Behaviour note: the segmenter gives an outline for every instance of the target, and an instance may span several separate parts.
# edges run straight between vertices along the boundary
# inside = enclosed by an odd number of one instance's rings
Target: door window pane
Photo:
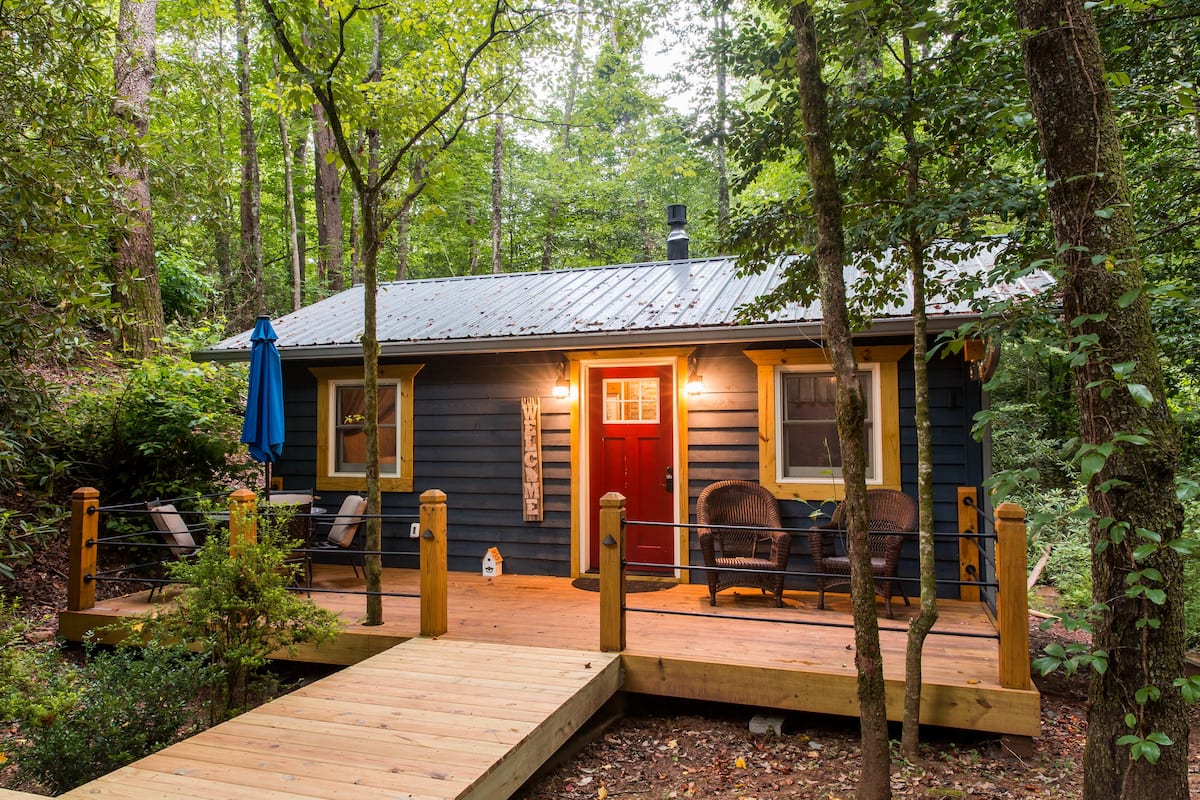
[[[655,376],[646,378],[606,379],[603,382],[604,423],[657,423],[659,418],[659,380]]]

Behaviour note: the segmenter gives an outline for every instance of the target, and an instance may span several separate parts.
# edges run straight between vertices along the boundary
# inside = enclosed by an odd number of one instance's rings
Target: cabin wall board
[[[488,547],[498,547],[505,560],[505,573],[570,575],[571,400],[555,399],[551,393],[563,355],[556,352],[432,357],[410,360],[424,365],[414,383],[414,492],[384,494],[384,513],[415,516],[420,493],[434,487],[447,493],[449,569],[476,572]],[[688,398],[688,519],[694,519],[695,497],[710,482],[727,479],[758,481],[758,403],[755,365],[742,354],[746,344],[702,345],[694,350],[705,385],[705,393]],[[935,444],[935,515],[938,530],[957,530],[957,486],[978,484],[982,477],[982,447],[969,436],[971,415],[980,407],[980,387],[969,379],[961,358],[954,357],[930,362],[931,401]],[[315,485],[317,382],[307,368],[329,364],[284,362],[287,439],[283,459],[273,470],[289,490]],[[526,523],[522,515],[521,397],[541,397],[544,520]],[[912,364],[911,354],[899,364],[902,481],[904,490],[916,494],[916,464]],[[415,543],[408,538],[409,519],[384,522],[384,550],[415,553]],[[787,527],[804,527],[814,512],[826,514],[833,509],[784,500],[780,508]],[[938,573],[947,578],[958,577],[957,542],[938,542]],[[811,566],[802,535],[794,543],[792,569],[804,570]],[[916,542],[906,545],[903,570],[916,574]],[[323,492],[318,503],[333,511],[345,493]],[[689,562],[702,563],[694,530],[689,535]],[[389,558],[387,563],[405,567],[405,556]],[[785,346],[811,346],[811,342],[794,342]],[[692,580],[703,581],[702,573],[693,573]]]

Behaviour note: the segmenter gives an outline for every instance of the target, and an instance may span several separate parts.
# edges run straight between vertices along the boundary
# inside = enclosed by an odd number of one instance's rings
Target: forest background
[[[363,220],[329,119],[273,41],[262,4],[231,0],[185,3],[7,0],[0,5],[0,366],[0,581],[19,568],[40,540],[60,536],[64,494],[80,484],[99,485],[107,498],[134,500],[217,488],[247,477],[236,439],[245,377],[240,367],[192,364],[188,350],[249,327],[257,313],[283,314],[362,281]],[[665,250],[665,205],[687,204],[692,255],[740,252],[748,263],[813,244],[787,8],[766,2],[578,2],[525,9],[500,4],[472,10],[421,0],[376,25],[348,26],[340,67],[357,78],[332,87],[349,110],[343,126],[351,153],[371,152],[371,137],[406,144],[380,200],[384,219],[377,260],[380,280],[560,268],[661,259]],[[919,119],[930,200],[919,210],[938,234],[969,242],[1004,234],[1012,244],[1005,269],[1052,268],[1055,254],[1017,24],[1006,3],[905,4],[903,23],[890,30],[856,23],[854,2],[820,19],[854,252],[878,252],[901,237],[878,210],[893,205],[905,144],[896,137],[896,120]],[[1199,2],[1120,0],[1094,5],[1119,124],[1170,407],[1183,431],[1182,497],[1200,474],[1195,243],[1200,226]],[[1004,309],[1001,365],[989,418],[1001,487],[1031,511],[1031,564],[1050,554],[1043,574],[1075,609],[1091,603],[1084,493],[1069,367],[1077,344],[1052,305]],[[305,23],[314,50],[362,10],[357,3],[275,3]],[[1193,556],[1186,564],[1187,627],[1194,647],[1200,626],[1200,571]],[[499,11],[509,28],[466,69],[471,35],[494,22]],[[896,66],[902,41],[917,53],[916,91]],[[418,123],[437,114],[421,102],[452,97],[449,110],[423,131]],[[366,112],[363,97],[391,104],[387,115]],[[857,3],[873,22],[885,3]],[[146,202],[130,201],[130,187],[144,181]],[[1194,536],[1196,503],[1188,501],[1187,531]]]

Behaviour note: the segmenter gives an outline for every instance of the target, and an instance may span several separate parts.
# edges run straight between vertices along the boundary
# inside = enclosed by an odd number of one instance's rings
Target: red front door
[[[633,521],[674,522],[674,488],[673,469],[674,447],[673,371],[671,365],[591,368],[588,373],[590,564],[594,569],[599,563],[599,498],[611,491],[621,492],[627,499],[627,518]],[[670,527],[649,527],[630,524],[627,529],[627,561],[667,565],[675,563],[675,530]],[[647,571],[648,567],[630,567],[635,571]]]

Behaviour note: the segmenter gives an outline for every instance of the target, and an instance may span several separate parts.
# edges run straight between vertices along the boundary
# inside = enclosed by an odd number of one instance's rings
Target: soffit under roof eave
[[[821,322],[775,323],[699,329],[680,329],[661,331],[595,332],[529,337],[485,338],[480,339],[395,342],[381,342],[380,357],[412,357],[593,349],[600,345],[605,349],[722,343],[772,342],[821,338]],[[356,343],[297,347],[279,346],[280,358],[285,361],[362,361],[362,346]],[[897,317],[878,320],[867,330],[855,333],[856,337],[911,334],[913,325],[912,317]],[[191,358],[198,361],[233,362],[249,360],[250,349],[233,350],[205,350],[194,352]],[[928,333],[938,333],[955,328],[963,322],[978,318],[978,314],[956,314],[931,317],[928,322]]]

